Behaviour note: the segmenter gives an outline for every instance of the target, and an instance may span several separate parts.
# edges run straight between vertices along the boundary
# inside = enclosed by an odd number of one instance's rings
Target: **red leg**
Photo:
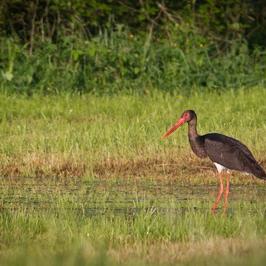
[[[224,193],[224,212],[225,214],[228,206],[228,196],[230,189],[230,176],[229,173],[226,177],[226,189]]]
[[[220,184],[220,188],[216,199],[214,204],[213,205],[211,209],[213,214],[214,212],[215,214],[215,212],[220,201],[221,197],[223,193],[223,188],[224,190],[223,185],[223,179],[222,174],[219,174]]]

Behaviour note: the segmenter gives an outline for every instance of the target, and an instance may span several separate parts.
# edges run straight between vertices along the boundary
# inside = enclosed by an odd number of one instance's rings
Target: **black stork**
[[[211,133],[203,135],[199,135],[197,132],[197,118],[196,113],[192,110],[188,110],[183,112],[180,119],[172,126],[169,129],[162,137],[162,139],[167,137],[183,124],[187,122],[188,124],[188,137],[192,151],[199,157],[204,158],[208,157],[213,162],[217,169],[220,182],[220,187],[215,201],[211,209],[214,214],[224,192],[224,211],[226,211],[228,203],[229,186],[230,176],[227,170],[235,170],[251,174],[261,179],[266,180],[266,173],[256,160],[249,149],[241,142],[233,138],[217,133]],[[226,189],[224,191],[223,180],[223,173],[226,173]]]

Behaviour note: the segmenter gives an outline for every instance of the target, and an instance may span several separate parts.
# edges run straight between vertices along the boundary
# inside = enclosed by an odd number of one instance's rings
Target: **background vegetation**
[[[185,92],[195,89],[223,89],[264,84],[265,80],[266,7],[264,1],[233,1],[229,0],[189,1],[135,1],[127,0],[123,1],[47,0],[3,0],[0,4],[0,73],[0,85],[2,90],[21,92],[29,94],[39,91],[46,93],[66,91],[105,93],[111,94],[121,91],[135,91],[147,93],[153,89],[168,91],[181,91]]]

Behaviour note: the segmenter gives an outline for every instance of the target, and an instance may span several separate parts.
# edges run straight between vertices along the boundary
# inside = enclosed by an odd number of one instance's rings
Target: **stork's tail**
[[[253,170],[253,174],[257,177],[261,179],[262,179],[266,180],[266,173],[264,169],[258,164],[257,163]]]

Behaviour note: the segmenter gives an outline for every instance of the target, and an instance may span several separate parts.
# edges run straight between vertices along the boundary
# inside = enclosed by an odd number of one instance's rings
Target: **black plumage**
[[[235,170],[252,174],[257,177],[262,179],[266,179],[266,174],[263,168],[259,164],[256,160],[251,152],[246,145],[235,139],[218,133],[210,133],[202,136],[197,133],[196,125],[197,123],[197,117],[195,112],[191,110],[187,110],[182,114],[188,113],[190,119],[187,121],[189,126],[188,128],[189,130],[188,135],[190,144],[192,149],[196,155],[202,158],[207,156],[213,162],[217,163],[231,170]]]
[[[187,122],[188,124],[188,137],[192,150],[198,157],[203,158],[208,157],[215,165],[219,173],[220,185],[216,200],[212,208],[213,213],[216,209],[223,193],[225,198],[224,207],[225,211],[227,207],[227,200],[229,192],[229,175],[226,173],[226,189],[224,192],[222,171],[226,169],[239,171],[251,174],[261,179],[266,180],[266,173],[256,160],[250,150],[241,142],[233,138],[217,133],[211,133],[203,135],[199,135],[197,132],[197,118],[196,113],[192,110],[187,110],[182,114],[180,119],[161,137],[166,138],[182,125]]]
[[[235,139],[221,134],[215,133],[211,133],[201,136],[204,140],[204,146],[208,156],[212,161],[224,166],[225,167],[232,170],[236,170],[252,174],[259,178],[266,179],[266,174],[264,170],[258,163],[251,152],[244,144],[239,141]]]

